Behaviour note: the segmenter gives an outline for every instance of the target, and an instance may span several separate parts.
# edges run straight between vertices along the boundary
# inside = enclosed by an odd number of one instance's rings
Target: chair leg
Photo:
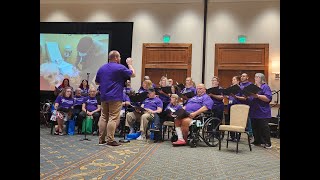
[[[221,150],[221,138],[217,139],[219,140],[219,150]],[[222,132],[220,130],[219,135],[221,137]]]
[[[168,140],[170,135],[169,132],[169,128],[171,127],[167,126],[168,138]]]
[[[228,130],[227,137],[227,143],[226,148],[228,148],[228,141],[230,133]]]
[[[250,140],[249,134],[250,133],[246,132],[248,138],[248,142],[250,151],[252,151]]]
[[[167,128],[166,127],[168,126],[161,126],[163,127],[162,130],[162,138],[164,141],[165,132]]]
[[[236,153],[238,153],[238,145],[240,133],[237,132],[236,135],[237,142],[236,149]]]

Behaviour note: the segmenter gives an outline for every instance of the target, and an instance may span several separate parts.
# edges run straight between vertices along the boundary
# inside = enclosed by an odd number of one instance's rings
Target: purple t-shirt
[[[88,96],[89,90],[89,88],[81,88],[81,95],[84,96]]]
[[[253,83],[251,82],[247,81],[249,82],[240,82],[240,89],[243,90],[244,88],[245,87],[246,87],[251,84]],[[245,104],[249,105],[249,100],[248,99],[244,101],[240,101],[239,100],[240,104]],[[240,92],[240,96],[244,96],[244,94]]]
[[[234,96],[229,96],[228,100],[229,98],[228,107],[229,109],[230,107],[231,106],[235,104],[241,104],[241,103],[238,99],[233,97]],[[240,96],[240,93],[238,93],[234,95],[239,96]]]
[[[123,93],[123,98],[122,102],[128,102],[126,101],[130,102],[130,99],[128,95],[124,92]],[[124,108],[126,107],[122,106],[122,110],[126,109]]]
[[[183,107],[179,104],[175,105],[175,106],[171,103],[169,103],[165,109],[166,110],[168,110],[170,108],[174,109],[176,111],[182,108]]]
[[[195,95],[196,93],[197,95],[196,88],[194,87],[188,87],[190,88],[185,87],[185,88],[181,90],[182,95],[183,94],[193,91]]]
[[[96,97],[92,97],[88,96],[85,101],[87,110],[91,112],[97,109],[99,107],[97,106],[101,104],[100,103],[97,99]]]
[[[150,109],[154,111],[157,110],[157,107],[163,108],[163,103],[160,98],[156,97],[154,98],[148,98],[144,100],[142,104],[144,104],[144,108],[146,108]]]
[[[101,101],[108,101],[106,102],[115,101],[122,101],[123,95],[124,81],[125,81],[132,75],[132,71],[124,66],[124,65],[113,62],[112,62],[105,64],[99,68],[99,69],[96,76],[96,82],[100,84]]]
[[[139,89],[138,92],[138,93],[149,92],[147,91],[149,90],[145,89],[141,88],[143,89]]]
[[[269,103],[271,102],[272,98],[272,92],[270,88],[267,84],[262,84],[260,88],[263,89],[256,94],[263,95],[265,95],[269,100],[269,102],[265,102],[257,98],[251,98],[253,97],[248,98],[249,100],[250,109],[249,110],[249,117],[252,118],[256,118],[260,119],[265,118],[271,118],[271,108]]]
[[[197,95],[188,100],[187,104],[185,106],[185,110],[190,113],[194,112],[198,110],[203,106],[205,106],[209,109],[207,110],[211,110],[213,105],[213,102],[209,95],[205,94],[201,95],[203,96],[199,96]]]
[[[72,107],[74,104],[74,99],[70,97],[66,98],[68,97],[58,96],[55,101],[55,103],[57,103],[60,105],[57,107],[67,108],[67,109]]]
[[[163,94],[159,94],[159,98],[160,98],[162,102],[167,103],[171,102],[170,101],[170,97]]]
[[[124,87],[123,91],[125,92],[123,93],[129,93],[134,89],[130,88]]]
[[[86,97],[82,96],[75,96],[74,99],[74,106],[78,105],[82,105],[86,99]]]
[[[219,100],[215,98],[211,98],[213,101],[213,105],[212,109],[214,110],[215,109],[219,109],[217,110],[223,111],[224,110],[224,106],[223,99],[221,100]],[[222,89],[224,89],[220,86],[217,88]],[[222,93],[219,95],[224,95]]]

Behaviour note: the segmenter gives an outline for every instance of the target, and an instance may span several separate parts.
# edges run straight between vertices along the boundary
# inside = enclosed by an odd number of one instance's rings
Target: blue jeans
[[[246,131],[247,130],[250,136],[253,136],[252,125],[251,124],[251,120],[248,116]]]
[[[154,128],[157,129],[161,130],[162,127],[161,126],[160,118],[158,114],[156,112],[154,115]]]

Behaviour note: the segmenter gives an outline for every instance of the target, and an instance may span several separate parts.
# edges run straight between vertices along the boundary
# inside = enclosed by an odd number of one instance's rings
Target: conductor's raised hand
[[[130,57],[129,56],[126,60],[127,65],[132,65],[133,59]]]

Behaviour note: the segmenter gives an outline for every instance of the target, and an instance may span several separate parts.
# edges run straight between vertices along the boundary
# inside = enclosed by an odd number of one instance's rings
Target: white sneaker
[[[142,135],[141,135],[136,139],[139,140],[145,140],[145,137]]]

